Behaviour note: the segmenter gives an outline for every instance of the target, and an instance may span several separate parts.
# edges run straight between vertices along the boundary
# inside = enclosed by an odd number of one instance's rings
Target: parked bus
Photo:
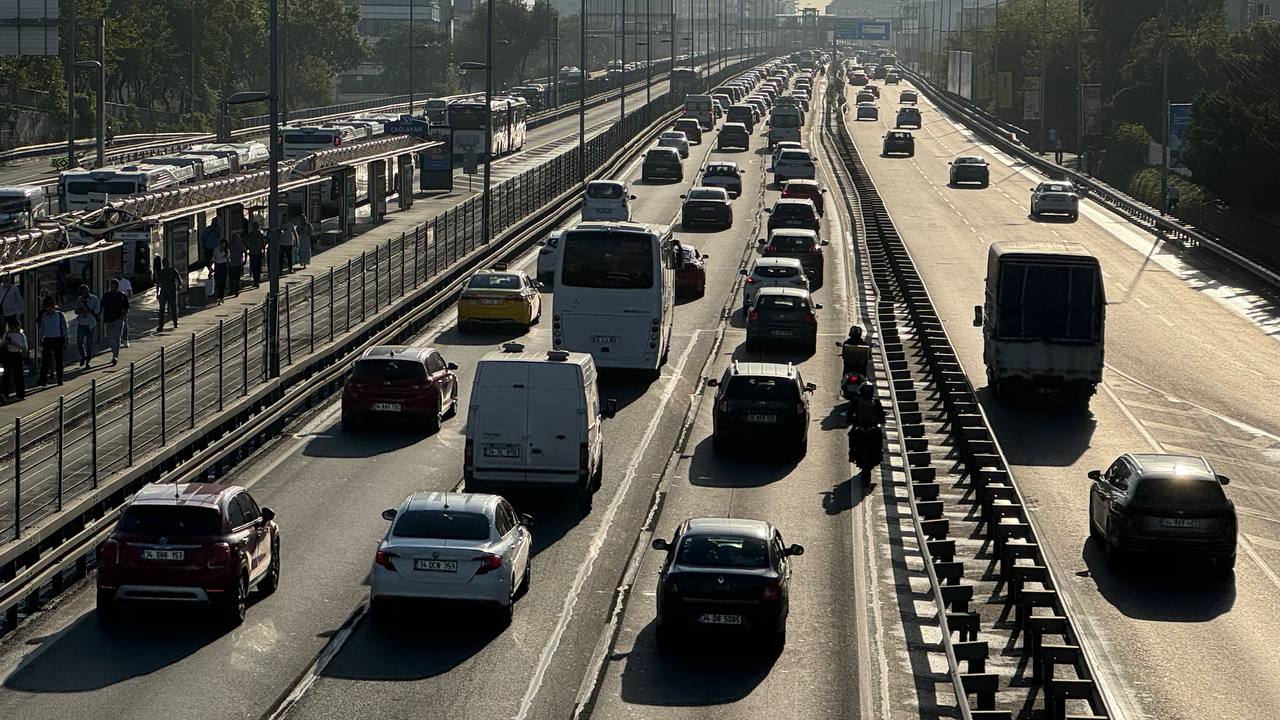
[[[69,170],[61,173],[58,186],[63,212],[99,209],[112,199],[149,191],[174,187],[195,178],[195,170],[191,166],[181,167],[138,164],[119,167]]]
[[[286,126],[280,129],[283,139],[283,159],[297,159],[317,151],[345,145],[368,136],[354,125],[326,123],[322,125],[310,126]]]
[[[669,226],[623,222],[609,223],[583,222],[561,233],[555,278],[556,296],[553,320],[553,348],[592,354],[598,367],[657,370],[664,364],[670,347],[674,308],[674,272],[680,249]]]
[[[490,107],[492,115],[492,144],[489,150],[493,158],[521,149],[526,139],[528,104],[523,98],[499,96],[493,98]],[[452,136],[454,155],[466,155],[474,152],[480,159],[484,158],[484,145],[486,128],[485,106],[484,100],[458,100],[449,104],[448,121]]]
[[[670,82],[671,92],[676,102],[683,103],[687,95],[693,93],[701,93],[704,89],[704,74],[702,68],[694,66],[692,67],[675,67],[670,74]]]

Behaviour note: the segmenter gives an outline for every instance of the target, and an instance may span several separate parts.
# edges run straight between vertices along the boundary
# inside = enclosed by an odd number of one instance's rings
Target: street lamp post
[[[621,49],[620,51],[621,57],[619,97],[620,105],[620,122],[625,123],[626,118],[625,101],[627,80],[626,65],[626,0],[619,0],[621,7],[620,40]]]
[[[415,48],[414,37],[414,7],[416,4],[416,0],[409,0],[408,39],[408,61],[409,65],[408,72],[408,114],[412,117],[414,106],[414,71],[415,61],[414,52]]]
[[[492,151],[492,112],[491,108],[493,91],[492,80],[492,63],[464,62],[459,67],[463,70],[485,70],[485,75],[486,141],[483,180],[482,209],[482,237],[483,243],[487,244],[491,241],[490,228],[490,166]],[[492,0],[488,4],[489,9],[486,24],[490,32],[492,28]],[[489,35],[486,44],[486,56],[492,61],[492,50],[491,35]]]
[[[280,104],[282,85],[280,74],[279,51],[279,23],[278,0],[268,0],[269,28],[269,80],[268,103],[270,147],[268,207],[268,270],[269,286],[267,303],[268,378],[278,378],[280,374],[279,315],[278,303],[281,266],[279,243],[282,221],[279,204],[279,168],[283,146],[280,135]]]
[[[580,179],[585,183],[586,176],[585,119],[587,80],[588,69],[587,36],[586,30],[588,17],[587,10],[587,0],[581,0],[580,29],[580,55],[579,104],[579,140],[578,144],[579,152]]]
[[[651,102],[651,85],[652,77],[651,66],[648,60],[651,56],[649,49],[650,43],[646,40],[642,41],[636,41],[636,47],[644,47],[647,59],[646,66],[646,104]]]
[[[103,61],[95,60],[85,60],[75,62],[76,69],[96,69],[98,73],[98,86],[96,95],[95,112],[96,146],[96,166],[101,167],[105,165],[105,101],[104,97],[105,89],[105,73]]]

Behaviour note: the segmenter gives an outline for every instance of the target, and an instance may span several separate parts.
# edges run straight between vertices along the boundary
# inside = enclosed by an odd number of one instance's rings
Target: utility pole
[[[625,105],[626,87],[627,83],[626,66],[626,0],[618,0],[621,4],[621,21],[620,25],[621,49],[621,55],[620,62],[621,64],[619,96],[620,106],[620,122],[625,123],[626,116]]]
[[[586,99],[588,66],[587,41],[587,24],[588,20],[587,5],[587,0],[581,0],[580,21],[580,60],[579,101],[579,160],[581,180],[585,183],[587,171],[585,140],[585,103]]]
[[[1081,166],[1081,158],[1083,157],[1084,137],[1083,99],[1082,39],[1084,30],[1083,25],[1082,0],[1077,0],[1076,67],[1076,133],[1075,146],[1077,171]]]
[[[280,115],[281,79],[279,69],[279,28],[277,0],[268,0],[269,26],[269,131],[270,137],[269,190],[267,220],[268,226],[268,266],[269,288],[267,303],[267,321],[266,328],[268,352],[268,378],[280,377],[279,320],[278,302],[281,267],[279,247],[282,219],[280,212],[279,181],[279,167],[283,145],[280,141]]]
[[[412,117],[414,106],[414,67],[415,63],[414,50],[415,46],[414,39],[414,7],[417,0],[409,0],[408,43],[408,76],[409,80],[408,97],[408,114]]]
[[[1168,48],[1170,29],[1170,13],[1169,0],[1165,0],[1162,21],[1162,101],[1161,105],[1162,127],[1161,198],[1161,206],[1167,214],[1169,209],[1167,200],[1170,157],[1169,97],[1168,84]]]
[[[68,0],[67,34],[67,57],[64,69],[67,98],[66,125],[67,151],[67,168],[72,169],[78,166],[75,147],[75,109],[74,105],[75,93],[76,33],[75,0]]]
[[[494,13],[494,0],[486,0],[486,62],[486,89],[485,100],[486,120],[485,129],[486,147],[483,179],[484,183],[484,191],[482,203],[482,231],[483,243],[488,244],[491,240],[491,167],[493,151],[493,115],[492,106],[494,90],[493,82],[494,72],[494,39],[493,35]]]
[[[105,17],[100,17],[98,23],[97,41],[98,83],[98,89],[96,101],[97,132],[96,137],[96,167],[105,167],[105,138],[106,134],[105,91],[106,73],[105,64],[105,34],[106,22]]]

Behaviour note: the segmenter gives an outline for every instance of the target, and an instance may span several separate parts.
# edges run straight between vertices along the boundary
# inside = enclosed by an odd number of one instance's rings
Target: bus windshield
[[[606,289],[650,289],[654,283],[654,239],[650,234],[586,231],[572,231],[565,234],[563,250],[561,281],[563,286]]]

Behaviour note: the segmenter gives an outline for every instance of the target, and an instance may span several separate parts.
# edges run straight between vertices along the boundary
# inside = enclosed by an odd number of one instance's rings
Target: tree
[[[547,22],[545,14],[538,14],[518,0],[488,0],[477,4],[475,11],[465,20],[456,40],[458,62],[467,61],[484,62],[486,58],[486,24],[489,1],[494,2],[494,65],[493,72],[495,91],[507,85],[516,84],[526,76],[527,67],[536,50],[540,49],[547,35]]]
[[[412,52],[414,72],[414,92],[423,96],[455,94],[459,86],[453,45],[446,32],[431,28],[415,27],[413,42],[416,47]],[[406,93],[409,85],[409,29],[407,23],[389,32],[374,46],[372,60],[383,67],[379,80],[381,90],[390,95]]]

